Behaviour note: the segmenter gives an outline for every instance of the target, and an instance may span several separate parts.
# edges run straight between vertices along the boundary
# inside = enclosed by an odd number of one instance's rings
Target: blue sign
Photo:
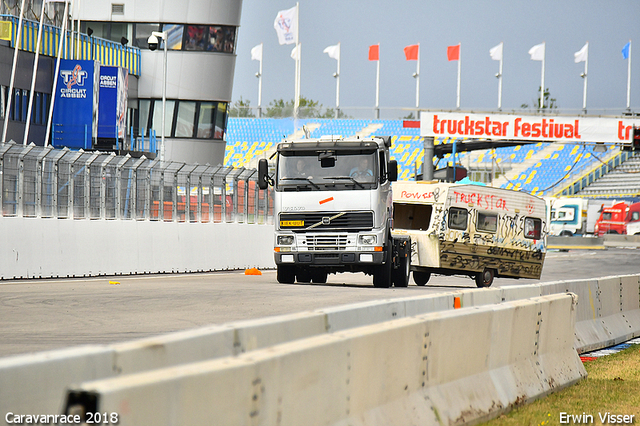
[[[99,85],[98,80],[100,72],[100,62],[89,60],[70,60],[62,59],[59,73],[57,77],[57,86],[54,101],[54,105],[52,133],[52,145],[56,147],[65,147],[80,149],[91,149],[95,138],[97,138]]]
[[[128,97],[128,70],[122,67],[104,66],[100,66],[99,95],[98,138],[106,138],[123,140],[125,136],[126,124],[126,117]]]

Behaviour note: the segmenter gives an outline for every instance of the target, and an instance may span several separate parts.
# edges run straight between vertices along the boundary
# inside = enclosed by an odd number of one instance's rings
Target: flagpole
[[[416,108],[419,108],[419,89],[420,69],[420,45],[418,42],[418,45],[417,66],[415,77],[416,77]]]
[[[15,42],[15,46],[12,67],[9,90],[8,93],[7,105],[4,118],[2,137],[2,142],[6,142],[6,137],[7,131],[11,108],[12,99],[14,96],[13,92],[19,47],[20,47],[22,39],[22,34],[23,12],[24,8],[25,0],[22,0],[21,3],[18,27],[17,32],[17,38]]]
[[[498,110],[501,111],[502,99],[502,89],[503,67],[503,58],[504,54],[503,47],[503,42],[501,42],[501,54],[499,66],[499,88],[498,99]]]
[[[456,106],[458,110],[460,107],[460,96],[461,76],[461,51],[460,53],[461,47],[461,43],[459,43],[458,63],[458,67],[457,88],[457,97]]]
[[[338,42],[338,52],[339,52],[337,60],[336,84],[336,109],[335,118],[339,118],[339,113],[340,101],[339,103],[340,95],[340,63],[341,59],[340,42]]]
[[[296,50],[297,54],[295,68],[295,72],[294,105],[294,119],[298,119],[298,112],[300,100],[299,86],[300,68],[300,55],[299,30],[299,1],[296,4],[296,31],[295,38]]]
[[[28,136],[30,128],[30,124],[32,112],[33,102],[35,90],[35,85],[37,73],[42,35],[43,22],[45,5],[46,1],[43,1],[42,4],[41,12],[38,29],[36,45],[34,62],[32,74],[31,86],[29,98],[29,102],[27,110],[27,117],[25,125],[25,129],[23,141],[23,145],[27,146],[28,140]]]
[[[259,62],[258,85],[258,106],[257,110],[259,119],[261,116],[262,90],[262,86],[263,60],[263,43],[261,43],[260,46],[260,58]]]
[[[544,84],[545,70],[546,46],[546,42],[543,42],[543,48],[542,69],[541,85],[540,104],[540,109],[544,109],[544,92],[545,88]]]
[[[628,69],[627,90],[627,108],[629,111],[630,107],[630,95],[631,75],[631,40],[629,40],[629,44],[628,63]]]
[[[587,55],[585,59],[585,66],[583,76],[584,80],[583,97],[583,110],[586,114],[586,109],[587,89],[588,68],[588,47],[587,48]],[[588,46],[588,42],[587,41],[587,46]]]
[[[375,119],[379,119],[380,115],[379,106],[379,97],[380,75],[380,59],[379,55],[380,47],[380,43],[378,43],[378,55],[377,66],[376,87],[376,91],[375,112]]]
[[[63,43],[65,38],[66,32],[68,9],[68,0],[65,0],[65,4],[63,20],[61,27],[60,36],[58,47],[55,70],[53,78],[53,85],[51,93],[51,97],[44,143],[45,147],[49,145],[48,141],[51,132],[52,118],[59,74]]]

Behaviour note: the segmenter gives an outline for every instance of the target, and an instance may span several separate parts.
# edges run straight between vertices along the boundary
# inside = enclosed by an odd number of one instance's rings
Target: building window
[[[160,31],[160,24],[156,23],[146,23],[142,24],[134,24],[134,46],[138,47],[142,49],[148,49],[148,39],[151,35],[153,31]]]
[[[196,138],[204,138],[209,139],[213,137],[214,116],[215,108],[213,102],[201,102],[199,106],[198,121],[197,134]]]
[[[196,108],[196,102],[190,101],[180,101],[178,105],[177,117],[175,131],[175,137],[178,138],[182,137],[191,138],[194,136],[194,124]]]
[[[182,50],[183,43],[184,29],[184,25],[167,24],[163,24],[162,30],[167,32],[167,38],[168,42],[167,47],[168,50]],[[164,49],[164,45],[162,41],[159,48]]]
[[[227,119],[227,103],[222,102],[175,100],[166,100],[165,137],[209,139],[223,139],[226,131]],[[140,133],[144,131],[144,135],[149,135],[148,129],[154,129],[158,138],[161,134],[162,112],[162,101],[158,99],[140,99],[139,104],[138,123]]]
[[[161,136],[162,120],[162,114],[163,110],[162,105],[162,100],[154,100],[152,127],[156,132],[157,137]],[[174,100],[166,100],[165,128],[165,137],[171,135],[172,125],[175,105],[176,101]]]

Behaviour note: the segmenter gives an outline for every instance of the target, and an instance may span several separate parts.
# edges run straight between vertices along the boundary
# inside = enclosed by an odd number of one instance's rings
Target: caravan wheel
[[[475,277],[476,285],[481,288],[484,287],[490,287],[493,282],[495,274],[494,270],[490,269],[485,269],[484,271],[476,274]]]

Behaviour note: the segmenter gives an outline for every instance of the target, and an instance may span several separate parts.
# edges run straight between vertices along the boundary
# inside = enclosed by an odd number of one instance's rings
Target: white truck
[[[588,199],[574,197],[566,198],[551,199],[551,212],[549,234],[555,236],[566,236],[583,235],[587,233],[587,211]]]
[[[417,285],[426,285],[432,273],[447,275],[467,275],[474,278],[478,287],[489,287],[496,277],[525,278],[540,279],[546,251],[545,238],[546,228],[546,205],[543,199],[527,193],[477,185],[434,182],[395,182],[393,190],[394,218],[394,235],[409,235],[412,246],[410,268],[413,272],[413,279]]]
[[[397,180],[397,162],[389,158],[390,137],[366,138],[322,138],[280,142],[276,149],[275,172],[270,176],[267,158],[258,161],[258,186],[264,190],[271,184],[274,188],[274,216],[275,220],[274,257],[277,268],[277,280],[281,283],[307,282],[326,283],[328,274],[340,272],[363,272],[372,276],[375,287],[406,287],[409,282],[410,241],[407,235],[392,236],[392,205],[391,182]]]

